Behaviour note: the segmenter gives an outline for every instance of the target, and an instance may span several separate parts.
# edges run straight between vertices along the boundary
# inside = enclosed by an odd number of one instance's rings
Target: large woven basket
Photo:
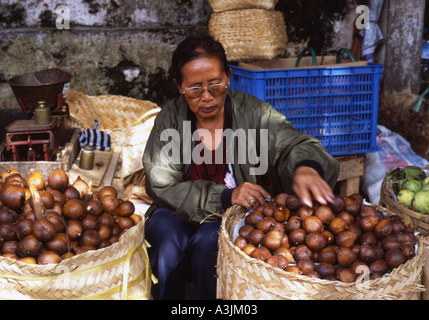
[[[105,299],[109,300],[130,299],[140,299],[145,300],[150,299],[151,281],[151,275],[144,237],[144,219],[136,225],[123,234],[118,242],[108,247],[83,253],[62,261],[58,264],[40,265],[28,264],[0,256],[0,299],[21,299],[58,300],[62,299],[73,300],[77,299],[92,300]]]
[[[237,206],[232,206],[223,216],[219,238],[219,251],[217,267],[218,282],[222,298],[228,300],[359,300],[383,299],[418,300],[425,289],[421,283],[423,270],[424,260],[427,256],[428,248],[428,239],[418,235],[419,246],[415,257],[411,259],[391,272],[378,279],[345,283],[338,281],[311,278],[304,275],[297,275],[272,266],[262,261],[251,258],[233,244],[233,234],[235,225],[245,216],[244,208]],[[387,209],[377,206],[378,209],[387,214],[391,214]]]
[[[429,234],[429,216],[407,208],[402,204],[394,200],[393,197],[394,194],[391,182],[387,182],[385,177],[382,183],[380,194],[379,204],[384,207],[385,207],[402,218],[409,225],[427,237]]]
[[[93,128],[95,119],[100,122],[99,130],[103,130],[111,136],[113,143],[122,147],[122,160],[121,177],[126,177],[142,169],[142,155],[156,116],[161,109],[154,103],[150,101],[115,95],[89,96],[78,91],[70,90],[67,97],[67,101],[70,111],[70,120],[69,125],[83,129]]]
[[[270,10],[274,9],[276,4],[277,4],[278,0],[208,0],[208,1],[212,8],[214,12],[219,12],[232,10],[257,8]]]
[[[237,10],[214,13],[211,15],[209,23],[209,33],[224,46],[228,60],[231,61],[242,61],[269,60],[281,56],[285,53],[287,42],[286,26],[284,20],[283,14],[279,11],[259,9],[244,9],[242,10]]]

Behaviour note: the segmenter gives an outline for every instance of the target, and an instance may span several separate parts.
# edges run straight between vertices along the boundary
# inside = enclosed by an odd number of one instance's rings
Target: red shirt
[[[193,161],[191,168],[188,174],[187,179],[191,181],[202,180],[211,181],[218,184],[223,184],[230,188],[235,188],[236,185],[233,172],[232,171],[232,167],[229,167],[226,161],[226,139],[224,138],[220,146],[223,148],[223,158],[222,163],[216,164],[215,158],[216,150],[210,150],[203,148],[200,155],[203,157],[205,152],[211,152],[211,163],[204,163],[198,164]],[[232,127],[232,105],[229,97],[226,98],[225,105],[225,114],[224,129]],[[192,123],[192,132],[196,131],[196,121],[195,116],[189,109],[189,117]],[[196,142],[197,146],[200,142]]]
[[[222,143],[223,149],[223,160],[221,164],[216,164],[215,158],[216,150],[209,150],[205,148],[201,150],[201,157],[203,157],[205,152],[211,152],[211,163],[205,163],[204,161],[200,164],[193,162],[192,166],[189,173],[188,178],[191,181],[202,180],[206,180],[214,182],[218,184],[225,184],[225,176],[228,171],[228,166],[226,163],[226,150],[225,143]],[[197,142],[198,145],[201,142]]]

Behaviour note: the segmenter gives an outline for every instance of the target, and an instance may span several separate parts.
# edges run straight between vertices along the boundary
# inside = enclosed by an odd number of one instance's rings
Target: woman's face
[[[223,110],[226,97],[226,90],[224,86],[229,86],[229,74],[226,74],[222,67],[221,63],[217,58],[211,57],[202,57],[186,63],[181,70],[183,80],[181,85],[177,83],[176,84],[180,91],[185,97],[191,110],[195,113],[197,120],[205,120],[217,118],[217,116],[223,116]],[[204,88],[202,92],[201,96],[195,98],[187,89],[196,87],[200,87]],[[207,88],[211,85],[220,85],[216,87],[217,91],[213,91],[212,95]]]

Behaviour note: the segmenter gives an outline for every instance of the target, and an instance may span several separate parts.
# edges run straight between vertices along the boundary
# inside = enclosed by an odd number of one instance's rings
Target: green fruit
[[[404,173],[401,168],[396,168],[388,174],[387,173],[386,180],[386,181],[390,181],[391,180],[395,181],[396,180],[403,179],[404,177]]]
[[[405,178],[408,180],[421,180],[425,179],[426,175],[422,169],[416,166],[406,166],[403,170],[405,173]]]
[[[399,180],[395,180],[392,185],[393,190],[395,194],[398,194],[399,192],[402,188],[403,183],[407,182],[406,181],[406,179],[397,179]]]
[[[429,176],[427,176],[423,181],[423,185],[428,185],[429,183]]]
[[[422,184],[420,181],[416,180],[407,180],[401,185],[401,189],[403,190],[407,190],[411,191],[415,193],[419,191],[421,189],[422,185]]]
[[[412,201],[412,208],[415,210],[424,214],[429,214],[429,190],[423,190],[425,191],[420,191],[416,193]]]
[[[429,190],[429,184],[424,184],[420,190],[420,191],[424,191]]]
[[[415,193],[409,190],[400,190],[397,196],[397,200],[405,206],[409,208],[411,208],[412,201],[415,195]]]

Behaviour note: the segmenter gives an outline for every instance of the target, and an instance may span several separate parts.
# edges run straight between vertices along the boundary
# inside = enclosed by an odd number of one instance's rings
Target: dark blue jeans
[[[156,209],[150,218],[145,222],[145,237],[150,245],[148,252],[150,263],[153,273],[158,280],[158,299],[184,299],[184,289],[186,272],[190,269],[195,286],[195,299],[202,300],[207,300],[216,299],[216,268],[218,248],[217,249],[218,234],[220,227],[220,222],[214,222],[197,225],[190,225],[174,215],[171,209],[162,207]]]

